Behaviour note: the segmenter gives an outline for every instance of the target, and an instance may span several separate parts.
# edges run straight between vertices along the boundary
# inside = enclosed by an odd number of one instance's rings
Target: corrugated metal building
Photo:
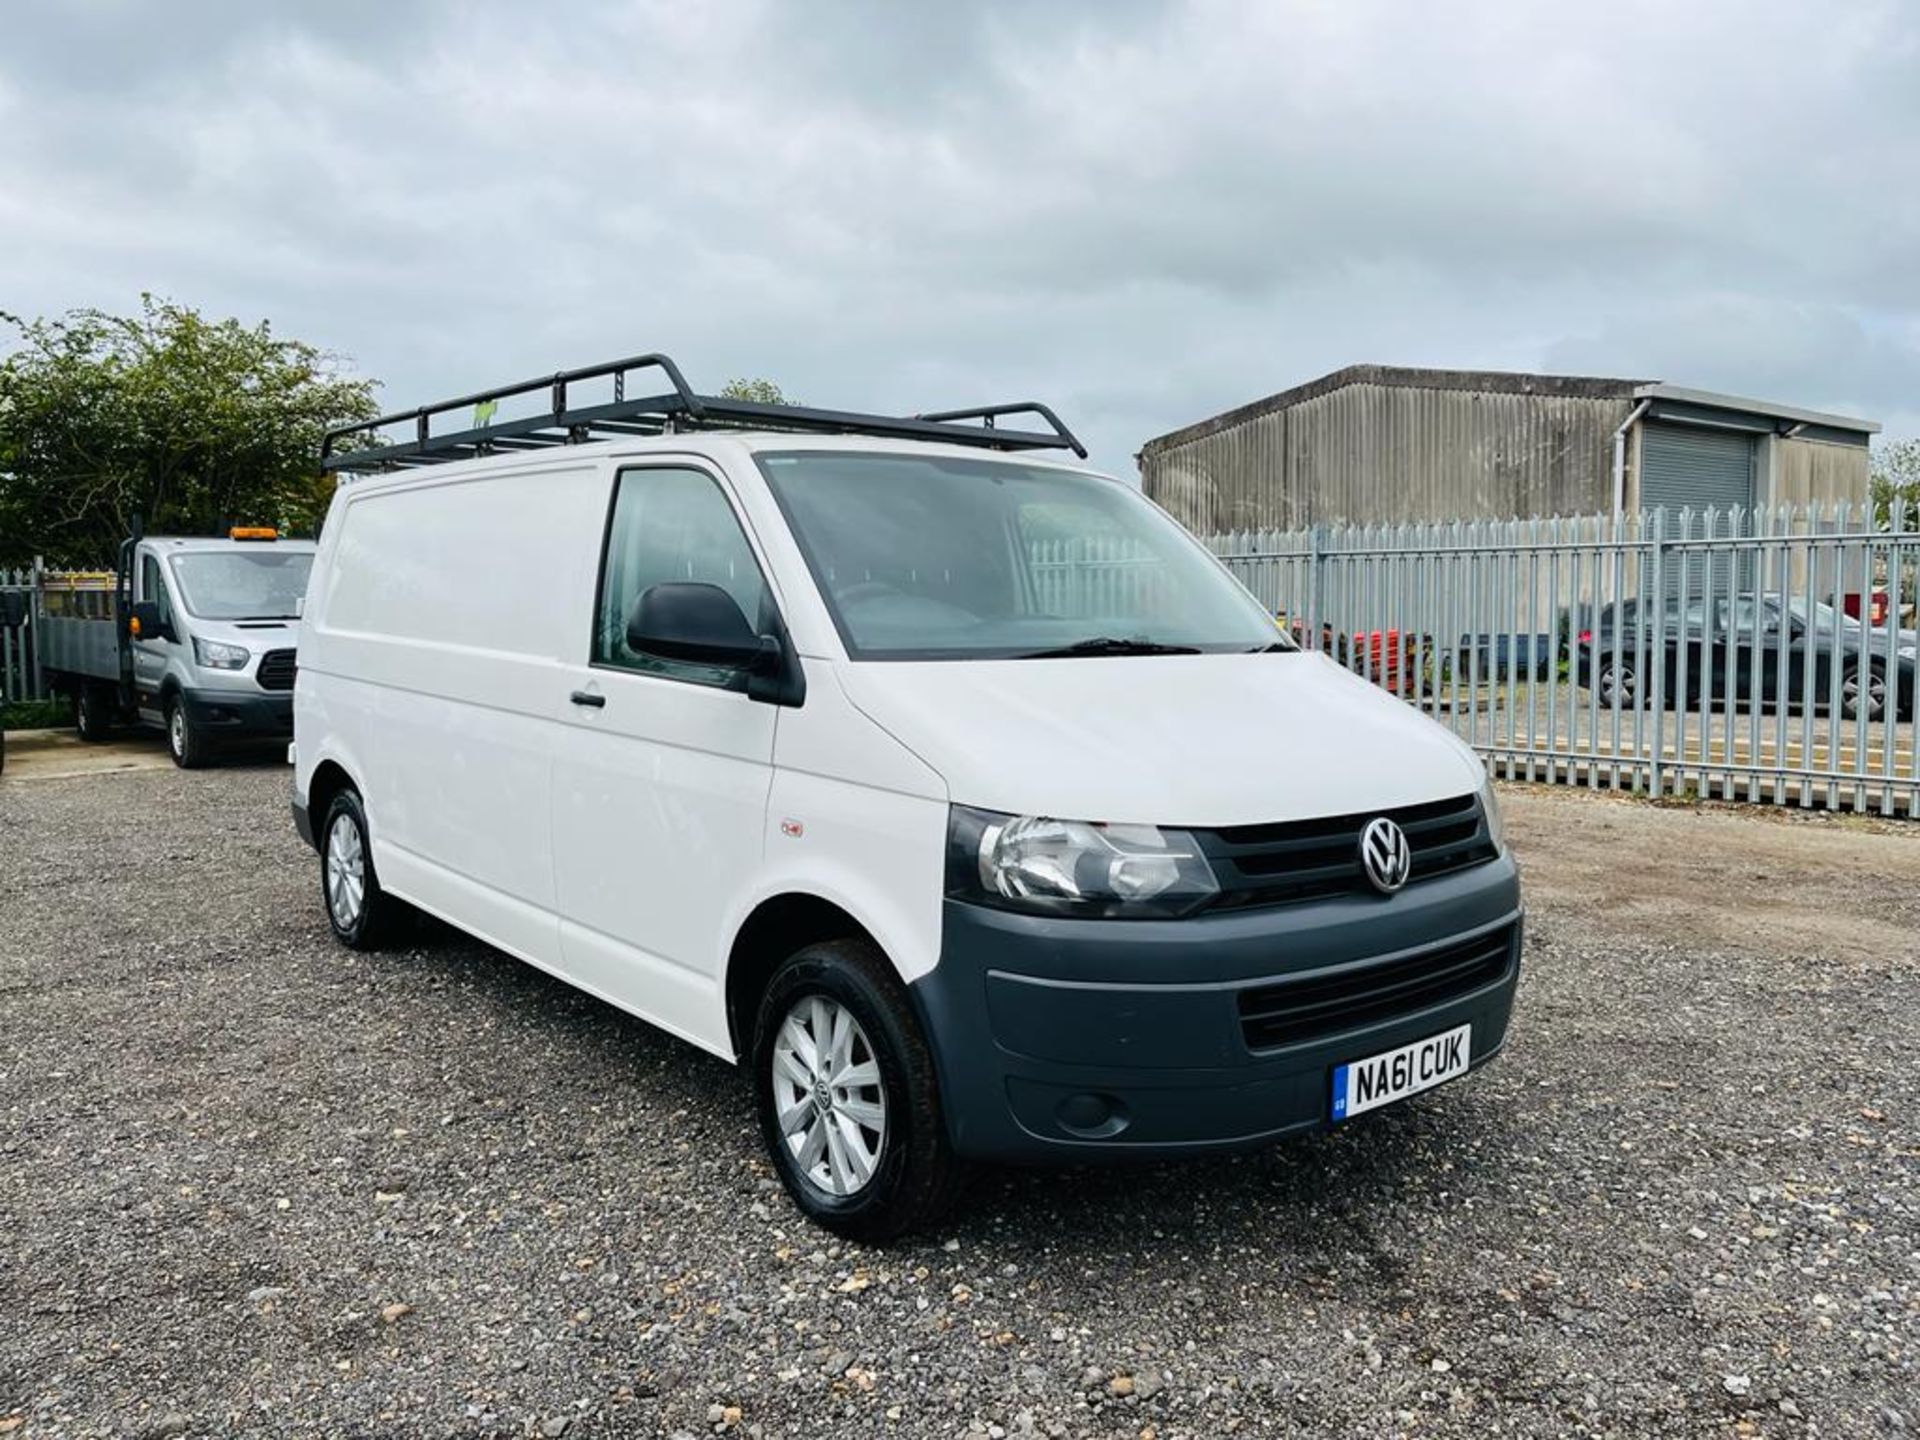
[[[1864,498],[1868,492],[1868,439],[1880,426],[1870,421],[1643,380],[1401,368],[1361,364],[1148,441],[1137,458],[1146,492],[1199,534],[1337,524],[1596,514],[1661,506],[1759,506]]]

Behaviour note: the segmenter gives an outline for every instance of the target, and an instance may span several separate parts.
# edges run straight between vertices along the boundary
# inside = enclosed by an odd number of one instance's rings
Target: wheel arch
[[[724,982],[724,997],[728,1042],[736,1059],[743,1058],[752,1046],[754,1017],[773,974],[783,960],[806,946],[832,939],[859,938],[887,953],[872,928],[840,904],[812,891],[788,890],[760,899],[737,929],[728,953]]]
[[[316,764],[307,786],[307,802],[317,848],[323,844],[322,831],[327,813],[335,797],[344,790],[351,789],[364,795],[355,779],[341,763],[330,757]]]

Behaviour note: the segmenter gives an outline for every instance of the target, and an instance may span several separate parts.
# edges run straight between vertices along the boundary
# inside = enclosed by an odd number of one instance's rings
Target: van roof
[[[877,438],[1011,451],[1069,449],[1085,460],[1087,449],[1044,403],[1025,401],[896,417],[694,393],[671,358],[652,353],[511,384],[328,430],[322,442],[321,466],[324,471],[364,471],[453,463],[506,452],[528,452],[592,442],[711,432]],[[671,389],[629,397],[628,380],[635,373],[659,372]],[[435,434],[434,421],[472,408],[471,421],[463,429]],[[1008,428],[999,422],[1018,416],[1047,426],[1046,430]],[[397,440],[380,432],[405,425],[411,437]],[[500,419],[503,403],[521,413]]]
[[[283,550],[309,552],[316,549],[315,541],[282,536],[272,541],[256,540],[238,540],[225,536],[181,536],[147,535],[141,537],[142,543],[179,553],[234,550],[273,552]]]
[[[972,460],[993,460],[1094,473],[1068,459],[1026,453],[982,455],[978,446],[845,435],[812,435],[751,430],[707,430],[695,432],[586,442],[532,452],[519,451],[477,456],[441,464],[380,469],[358,474],[342,466],[355,489],[402,487],[441,476],[502,471],[551,469],[576,462],[660,454],[710,455],[722,448],[743,449],[751,453],[811,451],[825,453],[856,453]]]

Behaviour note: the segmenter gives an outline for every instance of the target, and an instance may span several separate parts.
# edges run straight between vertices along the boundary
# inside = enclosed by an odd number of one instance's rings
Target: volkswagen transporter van
[[[1080,445],[1042,405],[895,419],[695,395],[665,357],[647,356],[406,413],[407,439],[324,457],[341,473],[305,602],[295,707],[294,818],[312,844],[331,928],[349,946],[375,945],[404,901],[747,1070],[768,1150],[795,1202],[822,1225],[871,1239],[935,1216],[968,1159],[1059,1162],[1204,1154],[1340,1123],[1467,1073],[1503,1046],[1521,955],[1521,896],[1482,763],[1448,731],[1320,655],[1300,650],[1199,542],[1129,485],[1044,456]],[[455,410],[498,416],[535,394],[535,414],[460,429]]]

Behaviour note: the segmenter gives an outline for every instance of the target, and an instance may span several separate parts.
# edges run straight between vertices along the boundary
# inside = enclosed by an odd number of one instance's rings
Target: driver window
[[[167,587],[163,580],[159,560],[151,554],[142,556],[141,571],[140,599],[157,605],[161,620],[170,626],[173,622],[173,614]]]
[[[650,586],[667,582],[701,582],[721,587],[738,603],[749,624],[764,633],[772,623],[768,588],[726,495],[709,475],[689,469],[646,468],[623,471],[618,477],[596,610],[592,663],[665,676],[697,684],[744,690],[747,677],[743,671],[639,654],[627,645],[626,624],[636,602]]]

